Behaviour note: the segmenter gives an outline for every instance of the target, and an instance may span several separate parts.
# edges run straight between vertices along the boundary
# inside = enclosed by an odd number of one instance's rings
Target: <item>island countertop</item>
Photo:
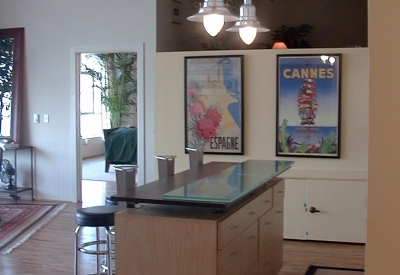
[[[187,170],[169,177],[157,180],[139,187],[128,190],[111,196],[111,200],[138,203],[146,203],[170,205],[195,206],[219,208],[226,208],[235,204],[248,195],[267,185],[269,181],[290,168],[294,162],[290,161],[258,160],[248,160],[240,163],[230,162],[212,162],[202,165],[195,169]]]

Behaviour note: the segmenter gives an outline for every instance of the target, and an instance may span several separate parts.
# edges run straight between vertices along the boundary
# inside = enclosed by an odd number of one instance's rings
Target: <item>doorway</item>
[[[80,115],[81,113],[80,82],[80,77],[81,55],[87,53],[99,54],[116,53],[136,53],[137,57],[137,95],[136,99],[137,105],[137,115],[136,119],[137,131],[137,165],[139,166],[138,173],[138,182],[141,183],[145,182],[145,165],[144,134],[145,132],[144,125],[144,64],[143,44],[136,44],[132,45],[110,46],[100,46],[73,48],[74,70],[76,97],[76,143],[77,183],[77,201],[82,202],[82,145],[87,141],[81,137],[81,119]]]

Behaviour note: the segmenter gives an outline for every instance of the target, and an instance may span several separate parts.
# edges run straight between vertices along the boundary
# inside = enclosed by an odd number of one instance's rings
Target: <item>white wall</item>
[[[282,25],[293,26],[298,26],[302,24],[310,24],[313,28],[311,34],[307,35],[306,39],[313,48],[327,48],[344,47],[357,44],[367,48],[368,14],[367,0],[295,0],[278,0],[274,1],[266,0],[253,0],[252,4],[256,7],[256,14],[260,23],[271,30],[271,32],[259,33],[251,46],[245,45],[240,39],[237,33],[229,33],[223,30],[215,38],[211,38],[206,32],[202,24],[186,21],[187,17],[196,13],[198,9],[193,8],[191,4],[192,0],[182,0],[182,24],[170,23],[170,1],[157,0],[157,52],[177,51],[202,50],[200,43],[214,41],[227,43],[227,49],[240,49],[265,48],[273,43],[271,33]],[[230,27],[234,23],[226,23],[224,29]]]
[[[184,56],[190,56],[236,54],[244,54],[244,106],[245,152],[244,156],[230,155],[205,155],[204,161],[242,161],[250,158],[263,159],[280,159],[295,160],[295,165],[285,175],[289,177],[304,177],[304,175],[319,175],[323,178],[342,179],[358,179],[367,180],[368,138],[368,48],[362,48],[352,49],[346,48],[336,49],[280,50],[215,51],[211,52],[186,52],[156,53],[155,128],[155,155],[177,155],[176,162],[176,171],[181,171],[189,168],[188,156],[184,152],[185,143],[184,136]],[[275,158],[276,83],[276,54],[286,54],[313,53],[342,53],[341,110],[341,159],[304,158]]]
[[[74,65],[71,59],[71,52],[73,48],[85,47],[86,48],[111,45],[128,45],[144,43],[145,64],[144,81],[146,106],[140,106],[145,114],[146,148],[148,156],[154,155],[153,146],[154,57],[156,40],[156,0],[139,1],[123,0],[71,0],[65,1],[43,0],[28,1],[22,0],[0,0],[0,27],[4,28],[25,27],[26,72],[25,77],[25,90],[22,100],[21,143],[35,147],[36,195],[38,199],[47,199],[75,201],[77,196],[77,176],[80,164],[76,160],[77,151],[80,144],[76,127],[77,121],[75,85],[72,74]],[[49,124],[33,124],[32,116],[36,114],[49,114]],[[153,158],[149,163],[150,179],[153,175]]]

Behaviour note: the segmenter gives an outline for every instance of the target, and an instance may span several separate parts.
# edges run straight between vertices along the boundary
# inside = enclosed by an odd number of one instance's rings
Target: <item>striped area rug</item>
[[[305,274],[303,275],[364,275],[364,270],[362,269],[342,268],[335,267],[317,266],[313,265],[309,266]]]
[[[27,240],[38,230],[58,214],[67,204],[0,204],[0,254],[8,254],[15,248]]]

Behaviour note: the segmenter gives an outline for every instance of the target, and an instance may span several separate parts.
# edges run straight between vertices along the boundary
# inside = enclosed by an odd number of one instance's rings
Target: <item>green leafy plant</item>
[[[326,154],[331,153],[336,151],[336,147],[334,137],[334,132],[331,132],[329,136],[328,136],[326,140],[325,141],[322,137],[321,149],[321,153]]]
[[[124,119],[133,114],[132,110],[134,110],[137,104],[136,98],[137,92],[137,71],[136,69],[137,53],[131,52],[133,53],[118,53],[92,54],[98,61],[102,69],[99,71],[91,68],[84,64],[82,66],[81,73],[89,75],[93,78],[93,86],[101,90],[101,102],[106,108],[110,115],[111,125],[112,128],[118,127],[123,125]]]
[[[284,118],[279,132],[279,138],[280,144],[282,151],[288,153],[290,148],[290,146],[293,142],[294,139],[293,138],[291,135],[287,135],[286,131],[288,120]]]
[[[289,26],[283,25],[279,27],[271,33],[272,39],[275,42],[284,42],[288,48],[310,48],[310,43],[304,38],[309,34],[310,34],[313,28],[311,25],[305,24],[297,26]]]

